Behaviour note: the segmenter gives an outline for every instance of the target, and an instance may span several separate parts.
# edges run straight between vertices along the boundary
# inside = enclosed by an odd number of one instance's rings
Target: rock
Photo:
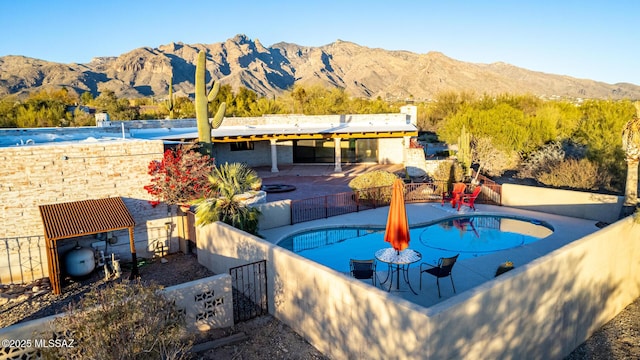
[[[27,294],[23,293],[24,294],[21,294],[15,298],[14,299],[13,301],[18,302],[23,302],[29,299],[31,297]]]
[[[37,286],[33,286],[31,290],[34,293],[36,293],[40,291],[41,290],[39,286],[35,285]]]

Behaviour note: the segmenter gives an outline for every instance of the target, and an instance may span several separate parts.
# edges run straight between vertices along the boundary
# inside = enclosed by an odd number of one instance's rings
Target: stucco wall
[[[136,222],[134,233],[136,248],[139,257],[150,257],[157,248],[174,252],[178,250],[175,221],[175,208],[170,211],[163,204],[154,208],[147,202],[152,198],[142,187],[149,183],[148,165],[151,160],[161,159],[164,147],[162,141],[116,141],[82,142],[0,148],[0,161],[3,165],[0,175],[0,278],[2,283],[18,283],[31,281],[48,275],[43,227],[38,205],[120,196]],[[128,230],[114,232],[117,243],[108,245],[107,253],[115,253],[125,260],[130,259]],[[60,254],[74,246],[77,239],[85,247],[97,242],[104,248],[105,242],[93,235],[83,238],[62,240],[58,242]],[[167,229],[171,233],[172,241],[167,240]]]
[[[218,222],[198,229],[198,260],[215,272],[226,272],[230,267],[267,259],[267,268],[270,312],[295,330],[321,351],[333,359],[433,359],[458,358],[473,359],[518,358],[537,359],[562,359],[599,328],[640,295],[640,233],[632,218],[626,218],[490,281],[428,308],[424,308],[317,264],[260,239]]]
[[[405,147],[403,138],[380,138],[378,141],[378,164],[404,164],[404,153]]]
[[[502,204],[505,206],[581,218],[612,223],[618,220],[624,200],[621,196],[608,195],[585,192],[544,188],[510,184],[502,184]]]
[[[288,225],[291,225],[291,200],[283,200],[279,201],[276,201],[263,204],[259,204],[254,207],[258,208],[261,212],[259,219],[259,230],[265,230]]]
[[[217,163],[227,162],[232,163],[236,162],[245,163],[249,166],[271,166],[271,146],[269,141],[254,141],[254,150],[230,151],[230,143],[215,143],[213,155]],[[293,146],[291,141],[286,141],[277,143],[276,147],[277,151],[277,160],[279,165],[287,165],[293,163]]]

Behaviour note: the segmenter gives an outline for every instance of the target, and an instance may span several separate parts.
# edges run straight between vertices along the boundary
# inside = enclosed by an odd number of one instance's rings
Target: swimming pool
[[[459,254],[461,259],[476,257],[532,243],[553,233],[553,227],[545,222],[534,219],[519,217],[487,215],[468,215],[449,218],[432,223],[410,228],[410,248],[422,253],[422,261],[435,264],[439,258]],[[294,234],[279,241],[278,245],[311,260],[341,272],[349,272],[349,259],[372,259],[376,250],[391,246],[384,239],[384,227],[374,228],[352,227],[334,227],[317,229]]]

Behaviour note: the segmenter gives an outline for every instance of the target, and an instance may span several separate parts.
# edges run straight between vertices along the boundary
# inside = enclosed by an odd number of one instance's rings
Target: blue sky
[[[475,63],[503,62],[531,70],[611,83],[626,82],[640,85],[640,25],[638,21],[640,2],[635,0],[582,1],[564,0],[493,0],[460,1],[450,0],[383,1],[373,0],[312,0],[278,1],[186,0],[180,1],[150,0],[108,0],[104,1],[50,0],[0,0],[0,55],[20,55],[64,63],[87,63],[95,56],[117,56],[139,47],[156,47],[173,42],[210,44],[224,41],[240,33],[267,46],[282,41],[307,46],[322,46],[340,39],[368,47],[424,53],[437,51],[457,60]]]

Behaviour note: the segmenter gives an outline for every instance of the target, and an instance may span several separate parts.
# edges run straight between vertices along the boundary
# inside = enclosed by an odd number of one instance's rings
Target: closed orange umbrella
[[[392,194],[384,240],[390,243],[393,248],[399,252],[407,248],[408,248],[410,239],[408,220],[406,213],[404,198],[404,182],[400,179],[396,179],[393,184]]]

